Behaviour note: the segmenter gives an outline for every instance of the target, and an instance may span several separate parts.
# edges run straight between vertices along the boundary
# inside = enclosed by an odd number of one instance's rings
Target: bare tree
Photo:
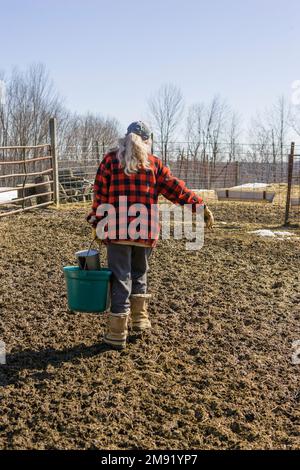
[[[262,114],[257,114],[256,118],[252,120],[252,122],[249,134],[250,139],[253,144],[249,147],[248,156],[249,160],[263,163],[272,164],[272,178],[274,182],[278,179],[278,165],[280,165],[280,173],[282,178],[284,171],[284,163],[287,153],[287,146],[289,133],[291,129],[291,112],[289,103],[284,96],[280,96],[272,107],[268,109]]]
[[[212,160],[214,166],[219,158],[220,147],[220,143],[224,138],[224,132],[226,128],[229,113],[230,109],[226,101],[222,99],[218,94],[212,100],[208,108],[208,113],[206,134],[205,138],[206,142],[210,144],[211,149],[212,153]]]
[[[297,107],[293,112],[291,115],[291,119],[290,123],[292,128],[297,135],[300,136],[300,107]]]
[[[281,174],[283,171],[283,163],[286,156],[287,139],[290,128],[290,119],[291,113],[290,106],[287,100],[284,96],[280,96],[277,101],[272,107],[269,114],[269,128],[271,129],[272,143],[272,147],[278,156],[280,161],[281,169]]]
[[[188,152],[191,156],[195,162],[199,157],[203,148],[203,136],[205,132],[204,130],[206,126],[206,116],[205,118],[206,110],[204,102],[203,103],[195,104],[189,107],[188,112],[186,123],[186,129],[187,127],[186,135],[188,147]]]
[[[240,159],[242,154],[242,147],[239,142],[242,130],[241,127],[241,117],[238,113],[234,111],[230,111],[228,128],[226,130],[226,142],[228,142],[229,148],[228,154],[228,158],[229,162],[233,161],[234,162]]]
[[[0,145],[5,146],[7,145],[8,131],[8,124],[7,119],[6,104],[7,100],[6,91],[6,87],[5,76],[4,72],[1,72],[0,75]]]
[[[249,132],[249,141],[250,143],[247,155],[247,160],[257,163],[258,162],[269,163],[271,154],[271,137],[270,130],[265,124],[260,114],[257,114],[257,116],[251,120]]]
[[[33,64],[24,72],[14,69],[7,82],[6,100],[5,109],[7,127],[6,131],[7,135],[7,141],[17,145],[34,145],[45,142],[48,137],[48,123],[51,116],[59,117],[63,110],[63,102],[56,91],[43,64]]]
[[[6,80],[4,73],[0,74],[1,91],[0,110],[0,145],[4,146],[9,145],[35,145],[48,142],[49,122],[49,117],[56,117],[58,125],[58,144],[59,154],[63,157],[79,159],[99,156],[107,147],[115,142],[119,134],[119,122],[113,118],[104,118],[99,115],[88,114],[81,116],[72,113],[65,108],[62,98],[57,93],[44,65],[40,64],[32,64],[25,72],[14,68]],[[3,95],[3,83],[5,83],[6,92],[4,102]]]
[[[219,95],[215,95],[209,103],[201,103],[192,105],[189,109],[187,119],[187,137],[189,152],[194,160],[199,159],[203,162],[209,162],[209,159],[214,165],[220,157],[220,144],[222,140],[226,140],[226,131],[228,120],[231,115],[231,111],[225,100],[222,99]]]
[[[89,113],[85,115],[78,115],[76,114],[70,115],[64,133],[64,137],[61,142],[60,151],[61,158],[67,159],[84,160],[99,158],[106,151],[108,147],[115,144],[120,134],[120,126],[118,121],[114,118],[103,118],[102,116]]]
[[[154,96],[150,98],[148,103],[151,119],[154,128],[158,134],[159,146],[163,161],[166,163],[170,142],[174,135],[176,128],[177,128],[181,118],[184,106],[182,93],[179,88],[172,84],[163,84]]]

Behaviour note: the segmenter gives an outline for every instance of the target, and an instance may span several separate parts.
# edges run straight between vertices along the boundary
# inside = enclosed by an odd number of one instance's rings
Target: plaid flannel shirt
[[[126,176],[115,151],[106,155],[98,168],[94,184],[94,197],[91,212],[86,219],[95,226],[105,216],[96,214],[98,207],[103,204],[110,204],[114,207],[115,213],[116,229],[106,233],[106,241],[133,241],[152,246],[156,244],[160,231],[158,211],[158,196],[162,195],[171,202],[179,205],[192,204],[192,210],[196,211],[196,204],[204,205],[203,200],[193,192],[187,189],[185,183],[172,175],[170,169],[164,165],[158,157],[150,154],[149,159],[151,168]],[[135,239],[130,236],[130,225],[139,215],[139,238]],[[143,204],[147,209],[147,215],[143,209],[133,215],[128,209],[134,204]]]

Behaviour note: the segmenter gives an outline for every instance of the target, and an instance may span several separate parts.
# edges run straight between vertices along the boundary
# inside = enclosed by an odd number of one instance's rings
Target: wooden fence
[[[0,147],[0,217],[2,217],[40,207],[44,207],[54,203],[59,205],[58,172],[56,145],[56,122],[53,117],[49,123],[50,143],[31,146],[16,146]]]

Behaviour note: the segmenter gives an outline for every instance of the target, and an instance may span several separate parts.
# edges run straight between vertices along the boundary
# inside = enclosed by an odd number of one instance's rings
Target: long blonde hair
[[[119,146],[118,150],[117,155],[126,175],[137,173],[141,169],[150,169],[151,167],[148,157],[151,152],[151,139],[144,140],[138,135],[134,133],[129,133],[124,138],[119,140]]]

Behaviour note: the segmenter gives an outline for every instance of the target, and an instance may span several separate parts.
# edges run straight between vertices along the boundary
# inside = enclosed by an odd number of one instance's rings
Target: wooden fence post
[[[239,163],[237,160],[235,163],[235,186],[238,186],[239,182]]]
[[[56,118],[50,118],[49,123],[50,142],[51,146],[51,151],[53,170],[53,182],[54,202],[58,208],[59,204],[59,185],[58,162],[57,145],[56,136]]]
[[[288,166],[288,180],[287,195],[286,199],[285,220],[285,225],[288,225],[289,221],[289,216],[291,197],[292,182],[293,174],[294,153],[295,151],[295,144],[293,141],[291,144],[291,150],[289,155]]]

